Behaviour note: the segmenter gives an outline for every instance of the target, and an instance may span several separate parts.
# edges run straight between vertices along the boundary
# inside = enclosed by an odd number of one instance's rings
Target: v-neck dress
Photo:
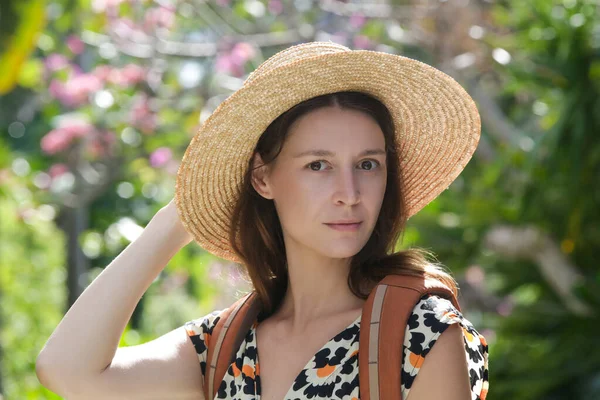
[[[484,337],[476,331],[472,324],[447,300],[435,295],[427,294],[421,298],[414,308],[408,320],[404,339],[401,378],[402,395],[405,400],[426,356],[441,334],[452,324],[459,324],[463,332],[465,353],[467,357],[471,388],[472,400],[485,400],[488,390],[488,346]],[[355,400],[360,399],[358,367],[360,324],[361,315],[357,319],[333,337],[315,354],[296,378],[285,396],[285,400],[329,399]],[[256,328],[259,323],[255,322],[246,335],[236,354],[235,360],[229,367],[224,378],[219,387],[216,399],[247,400],[260,400],[260,365],[256,342]],[[205,316],[185,323],[185,328],[197,353],[203,376],[197,378],[201,380],[206,372],[207,344],[222,310],[215,310]]]

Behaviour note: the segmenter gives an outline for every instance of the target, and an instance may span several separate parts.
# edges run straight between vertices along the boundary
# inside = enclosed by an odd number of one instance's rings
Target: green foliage
[[[0,139],[19,122],[25,126],[23,135],[0,141],[0,341],[3,351],[0,355],[1,389],[6,399],[58,398],[40,387],[33,372],[35,357],[63,314],[66,294],[64,237],[48,213],[60,209],[78,188],[64,188],[65,175],[51,176],[51,186],[40,189],[50,171],[67,166],[69,174],[82,167],[103,167],[115,173],[88,205],[90,222],[78,240],[91,265],[89,282],[131,242],[119,223],[125,218],[140,229],[172,197],[177,163],[197,126],[230,92],[236,81],[285,45],[281,38],[253,53],[235,53],[227,40],[216,40],[230,33],[254,34],[290,31],[290,15],[259,14],[261,7],[246,1],[203,3],[173,17],[178,22],[166,36],[175,41],[190,38],[219,42],[218,53],[209,57],[172,57],[157,53],[155,58],[136,57],[133,51],[90,43],[101,37],[111,37],[108,12],[91,7],[106,7],[107,2],[54,0],[51,7],[17,7],[14,1],[0,16],[12,19],[0,29],[26,28],[21,38],[30,38],[44,26],[37,22],[49,11],[50,20],[38,40],[4,55],[20,62],[0,64],[10,68],[8,94],[0,99]],[[501,303],[485,313],[466,310],[466,314],[490,342],[490,399],[600,399],[600,354],[594,336],[600,323],[600,277],[595,256],[600,245],[600,188],[597,183],[600,172],[600,35],[600,20],[597,5],[590,1],[502,0],[491,7],[490,32],[483,41],[490,47],[509,51],[512,62],[490,68],[500,84],[498,93],[490,93],[517,131],[517,143],[505,144],[488,133],[495,127],[483,127],[483,135],[496,154],[491,161],[475,157],[449,189],[411,220],[399,248],[414,245],[427,247],[460,278],[474,266],[484,272],[483,293]],[[149,341],[193,318],[228,304],[242,283],[235,271],[219,276],[214,272],[226,267],[193,243],[176,255],[141,300],[119,343],[124,347]],[[588,318],[573,315],[540,274],[538,265],[533,260],[513,260],[487,250],[484,239],[489,229],[499,224],[534,225],[551,237],[585,280],[574,290],[597,314]],[[336,36],[367,45],[387,44],[402,54],[430,63],[438,58],[425,46],[404,45],[387,37],[389,21],[367,18],[362,26],[343,31],[348,22],[313,6],[294,11],[305,28],[330,24]],[[161,75],[156,83],[145,77],[128,83],[106,78],[101,89],[114,100],[100,107],[92,92],[75,104],[64,103],[50,88],[52,82],[69,83],[76,71],[100,75],[104,67],[117,75],[125,65],[141,66]],[[95,127],[92,133],[107,132],[115,139],[115,149],[99,155],[79,149],[90,141],[74,141],[71,148],[51,155],[40,148],[41,140],[65,118],[81,117]],[[114,11],[123,22],[136,21],[138,32],[155,32],[145,19],[157,2],[121,2]],[[248,56],[237,69],[215,73],[221,59],[231,63],[233,54]],[[182,83],[181,70],[202,69],[202,78],[189,87]],[[72,51],[68,40],[76,42],[86,30],[88,43],[81,53]],[[62,55],[69,65],[48,71],[48,58]],[[436,19],[427,14],[421,22],[424,32],[436,32]],[[173,152],[168,161],[158,163],[151,157],[165,148]],[[17,159],[31,171],[15,174],[12,162]],[[36,53],[26,59],[32,47]]]
[[[41,387],[34,372],[36,357],[47,339],[63,316],[66,295],[64,262],[65,258],[65,244],[64,237],[47,215],[53,211],[47,207],[35,203],[32,193],[23,180],[4,171],[0,176],[0,255],[0,339],[1,348],[0,369],[4,398],[8,400],[33,399],[61,399]]]
[[[0,15],[0,94],[5,94],[11,91],[19,78],[21,67],[31,52],[35,47],[36,40],[39,33],[44,27],[45,19],[44,0],[15,1],[4,1]]]
[[[570,1],[528,1],[508,0],[494,7],[495,20],[504,30],[502,35],[489,35],[488,40],[493,47],[501,47],[511,54],[511,63],[496,68],[505,90],[496,95],[513,125],[523,132],[514,146],[494,145],[497,156],[491,163],[474,159],[446,192],[411,221],[420,234],[420,243],[432,244],[441,259],[456,272],[474,264],[485,271],[485,290],[501,300],[502,313],[487,312],[482,321],[490,334],[490,399],[600,399],[600,353],[595,343],[597,330],[600,325],[600,311],[597,252],[600,247],[600,190],[598,184],[600,173],[600,79],[596,72],[600,57],[597,35],[600,24],[597,7],[590,2]],[[556,243],[584,281],[574,291],[594,312],[588,316],[579,316],[571,312],[540,273],[538,260],[511,259],[485,250],[485,233],[496,224],[508,224],[519,228],[528,224],[538,227]],[[484,126],[484,137],[496,145]]]

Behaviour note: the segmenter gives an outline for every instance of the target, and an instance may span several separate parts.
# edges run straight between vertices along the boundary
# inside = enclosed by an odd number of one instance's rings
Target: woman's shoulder
[[[466,328],[470,328],[474,329],[473,324],[453,305],[451,301],[447,299],[434,294],[426,294],[420,298],[414,307],[408,323],[414,327],[429,328],[432,332],[441,333],[451,324],[457,323]]]
[[[441,297],[437,295],[428,294],[420,298],[415,306],[408,320],[406,329],[409,337],[409,349],[417,351],[425,355],[438,337],[450,326],[457,323],[462,329],[466,347],[469,351],[470,361],[480,364],[485,360],[487,365],[488,346],[484,337],[466,317],[454,306],[450,300]],[[422,337],[424,347],[420,349],[415,344],[419,342],[417,337]]]
[[[404,358],[402,376],[403,388],[407,394],[425,358],[434,345],[441,334],[451,325],[458,324],[461,328],[463,333],[465,354],[467,359],[472,392],[483,398],[487,392],[488,384],[488,346],[484,336],[480,334],[474,326],[449,300],[433,294],[427,294],[419,299],[412,311],[407,323],[404,341]]]
[[[208,344],[214,328],[220,319],[220,314],[225,310],[215,310],[198,318],[185,322],[183,326],[195,349],[200,363],[201,370],[203,377],[206,372],[206,362],[208,350]]]

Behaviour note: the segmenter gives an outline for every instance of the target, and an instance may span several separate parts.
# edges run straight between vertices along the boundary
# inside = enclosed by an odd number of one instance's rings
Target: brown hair
[[[398,149],[393,121],[387,107],[375,98],[367,94],[359,92],[338,92],[312,98],[296,105],[281,115],[270,124],[260,138],[255,149],[260,155],[265,165],[275,160],[282,148],[292,123],[301,116],[319,108],[334,107],[361,111],[375,119],[384,133],[387,156],[387,184],[379,216],[371,236],[363,248],[352,258],[348,278],[348,286],[356,296],[366,299],[374,286],[387,275],[393,274],[425,276],[439,280],[457,294],[457,284],[450,274],[440,265],[431,262],[425,257],[433,254],[417,247],[394,253],[396,244],[401,237],[408,217],[405,212],[405,200],[401,191],[402,177],[397,154]],[[251,183],[253,160],[251,159],[245,174],[241,193],[231,218],[230,243],[246,268],[249,277],[263,304],[263,309],[259,321],[275,312],[286,292],[288,283],[287,261],[281,225],[273,201],[258,194]]]

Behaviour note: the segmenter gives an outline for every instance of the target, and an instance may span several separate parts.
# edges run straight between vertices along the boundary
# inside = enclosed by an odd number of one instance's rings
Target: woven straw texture
[[[426,64],[406,57],[380,52],[364,50],[351,50],[344,46],[328,42],[310,42],[291,47],[276,54],[267,60],[248,76],[242,87],[222,102],[198,130],[186,150],[177,174],[175,201],[184,225],[200,246],[217,256],[230,261],[239,262],[229,245],[229,220],[241,187],[243,176],[259,137],[273,120],[296,104],[313,97],[339,91],[358,91],[370,94],[387,106],[393,117],[399,145],[400,167],[404,178],[403,189],[407,199],[408,215],[413,215],[434,199],[450,185],[464,168],[472,156],[479,141],[481,126],[480,117],[474,102],[461,85],[448,75]]]

